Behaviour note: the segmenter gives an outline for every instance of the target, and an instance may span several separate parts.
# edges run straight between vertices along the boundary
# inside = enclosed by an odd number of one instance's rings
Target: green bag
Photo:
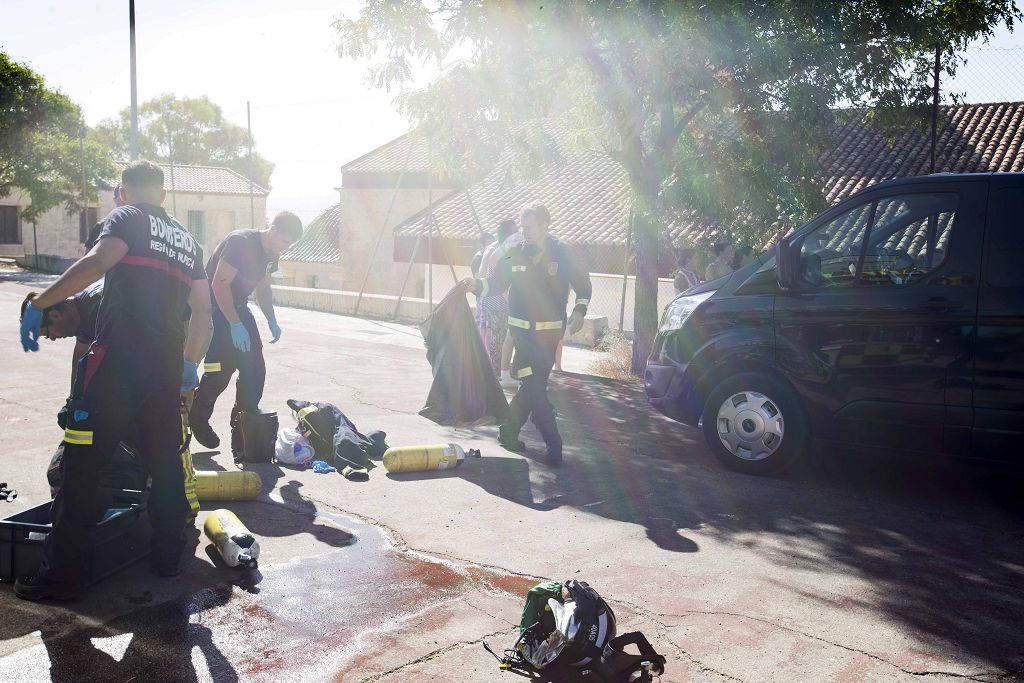
[[[552,581],[538,584],[528,592],[522,614],[520,625],[520,633],[525,632],[528,628],[542,621],[546,612],[550,617],[550,613],[547,609],[548,598],[554,598],[561,602],[562,582]]]

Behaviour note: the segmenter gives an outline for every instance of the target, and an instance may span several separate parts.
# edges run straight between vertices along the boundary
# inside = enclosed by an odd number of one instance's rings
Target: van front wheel
[[[716,458],[731,469],[752,474],[776,473],[791,468],[804,457],[807,449],[807,426],[798,398],[789,386],[767,374],[753,372],[734,375],[719,383],[707,400],[702,417],[702,427],[706,441]]]

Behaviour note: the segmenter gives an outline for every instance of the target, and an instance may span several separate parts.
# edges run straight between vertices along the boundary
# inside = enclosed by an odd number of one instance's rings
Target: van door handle
[[[924,302],[920,306],[920,308],[931,311],[941,312],[942,311],[948,311],[953,308],[953,304],[949,299],[938,297],[933,297]]]

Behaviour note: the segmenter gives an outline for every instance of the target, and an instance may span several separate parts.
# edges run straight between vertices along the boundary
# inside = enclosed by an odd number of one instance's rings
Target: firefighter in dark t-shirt
[[[103,277],[104,287],[97,312],[95,340],[80,360],[64,438],[65,452],[63,480],[51,507],[52,530],[44,540],[42,565],[35,575],[17,578],[14,591],[19,597],[32,600],[73,597],[87,582],[96,524],[105,511],[97,503],[98,477],[119,443],[128,434],[139,433],[138,448],[152,479],[148,512],[153,531],[151,559],[159,576],[176,576],[185,541],[184,532],[188,508],[179,453],[181,447],[180,394],[195,388],[198,364],[210,325],[210,292],[202,262],[202,251],[195,239],[159,206],[164,197],[162,169],[149,161],[135,161],[123,170],[122,181],[126,204],[107,215],[97,244],[45,291],[25,306],[21,322],[21,340],[25,351],[37,351],[44,310]],[[182,324],[187,307],[192,310],[187,335]]]
[[[51,340],[75,337],[76,342],[72,356],[71,385],[73,389],[77,371],[78,359],[85,354],[89,346],[95,338],[97,313],[104,286],[101,280],[70,297],[44,310],[41,325],[41,335]],[[33,292],[28,295],[22,305],[22,315],[27,304],[33,301],[37,295]]]
[[[193,436],[202,446],[215,449],[221,441],[209,423],[217,398],[227,387],[233,374],[237,369],[236,397],[231,416],[231,447],[236,460],[240,459],[242,448],[240,416],[242,412],[256,412],[264,390],[266,371],[261,342],[255,320],[247,302],[254,290],[257,302],[265,316],[272,336],[270,343],[275,343],[282,334],[274,312],[269,274],[276,270],[278,257],[302,235],[302,224],[297,216],[289,212],[281,212],[273,220],[268,228],[263,230],[240,230],[230,233],[215,249],[207,265],[215,307],[213,315],[213,336],[204,363],[204,373],[193,402],[189,421]]]

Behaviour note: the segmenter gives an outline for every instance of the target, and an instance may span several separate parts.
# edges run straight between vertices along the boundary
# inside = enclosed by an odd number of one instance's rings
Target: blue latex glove
[[[242,321],[231,325],[230,330],[233,345],[238,350],[245,353],[249,352],[251,347],[251,338]]]
[[[182,382],[180,392],[185,393],[196,388],[198,381],[198,364],[185,360],[184,361],[182,377]]]
[[[32,351],[38,351],[39,347],[38,343],[38,339],[41,333],[41,325],[43,317],[43,311],[29,303],[25,307],[21,320],[20,332],[22,345],[25,352]]]
[[[326,473],[335,472],[338,470],[326,462],[321,460],[317,460],[312,463],[313,472],[318,473]]]
[[[272,337],[269,343],[272,344],[276,342],[281,338],[282,330],[280,326],[277,322],[275,318],[270,318],[272,319],[268,319],[268,326],[271,333]]]

